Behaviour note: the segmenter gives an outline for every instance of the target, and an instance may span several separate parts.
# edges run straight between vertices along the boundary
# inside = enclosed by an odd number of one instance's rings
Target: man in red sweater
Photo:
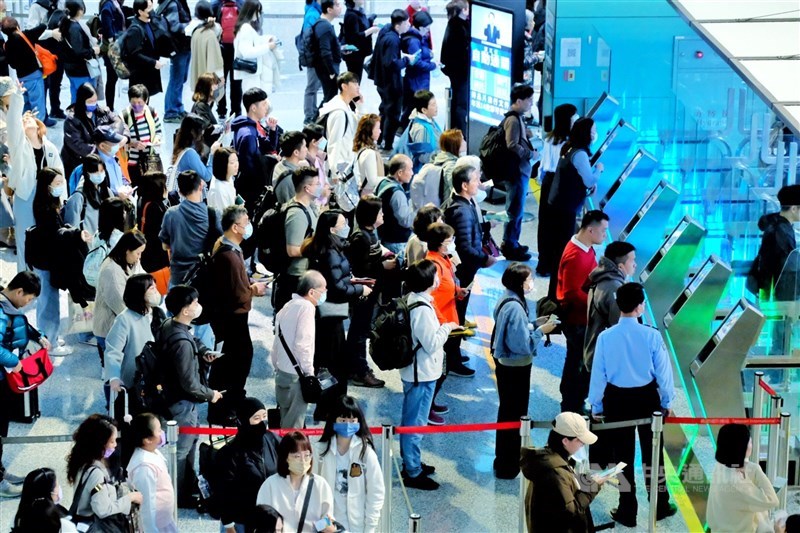
[[[606,238],[609,216],[598,210],[591,210],[584,215],[578,233],[571,238],[564,251],[559,264],[556,297],[564,313],[562,327],[566,340],[566,355],[560,387],[562,397],[561,412],[584,412],[584,402],[588,394],[590,374],[585,369],[583,363],[583,346],[587,323],[587,307],[588,295],[585,285],[589,275],[597,265],[596,255],[592,246],[602,244]]]

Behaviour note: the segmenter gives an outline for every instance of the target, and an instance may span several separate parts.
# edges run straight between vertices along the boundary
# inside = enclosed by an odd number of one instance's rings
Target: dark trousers
[[[332,79],[329,73],[322,69],[315,67],[315,71],[321,83],[323,92],[323,98],[320,107],[337,95],[338,91],[336,81],[338,74],[338,67],[333,67],[336,73]]]
[[[552,222],[550,228],[552,251],[551,274],[548,294],[551,298],[555,298],[558,278],[558,270],[562,255],[567,245],[576,231],[576,218],[577,214],[574,212],[566,212],[558,208],[550,206]]]
[[[517,421],[528,412],[531,364],[519,367],[511,366],[505,366],[495,359],[497,385],[499,400],[497,423]],[[519,429],[496,431],[494,468],[498,474],[515,475],[519,472],[519,462],[521,442]]]
[[[57,61],[57,70],[44,79],[49,93],[50,107],[50,114],[63,111],[61,107],[60,96],[61,87],[64,75],[63,62]]]
[[[445,357],[445,368],[442,374],[436,383],[434,391],[434,400],[435,400],[442,387],[444,382],[447,378],[448,370],[453,368],[462,367],[460,344],[462,339],[461,336],[450,336],[445,343],[443,348]]]
[[[364,66],[365,56],[358,53],[352,53],[344,56],[344,61],[347,67],[347,70],[352,73],[356,76],[360,83],[362,77],[363,71]]]
[[[280,274],[275,281],[275,285],[272,296],[272,304],[275,315],[281,310],[283,306],[291,300],[292,294],[296,291],[299,280],[299,276],[294,276],[287,274]]]
[[[561,378],[560,390],[562,398],[561,405],[561,412],[570,412],[583,413],[584,402],[588,394],[590,375],[585,368],[583,358],[583,350],[586,325],[563,324],[563,330],[566,341],[566,356]]]
[[[245,397],[245,384],[250,372],[253,356],[253,346],[248,325],[249,313],[227,314],[214,324],[214,333],[218,342],[223,341],[222,350],[223,356],[212,363],[208,386],[217,391],[226,391],[221,400],[214,404],[208,404],[209,418],[220,420],[235,414],[235,409],[239,401]]]
[[[652,434],[650,424],[635,426],[606,431],[604,437],[611,440],[613,463],[624,461],[627,465],[620,475],[620,497],[618,509],[619,515],[626,518],[631,517],[635,518],[638,510],[634,464],[635,456],[635,432],[638,431],[645,481],[649,490],[651,468]],[[630,388],[620,388],[609,383],[606,387],[603,402],[603,409],[607,422],[611,422],[651,417],[653,412],[661,409],[656,381],[645,386]],[[660,470],[658,474],[658,509],[663,510],[669,506],[669,498],[664,477]],[[663,466],[663,441],[661,448],[661,463]]]
[[[458,79],[450,78],[451,86],[450,119],[450,128],[461,130],[466,139],[468,135],[467,125],[469,105],[469,79]]]
[[[106,105],[112,110],[114,110],[116,87],[118,77],[107,55],[102,57],[106,68],[105,93]]]
[[[221,43],[221,49],[223,60],[223,79],[225,80],[228,90],[230,105],[230,110],[236,115],[240,114],[241,101],[242,97],[241,84],[241,80],[235,80],[233,75],[234,47],[232,43]],[[220,100],[217,107],[218,116],[223,119],[226,118],[227,110],[225,96]]]
[[[17,403],[13,393],[6,382],[3,379],[0,383],[0,437],[8,437],[9,424],[11,417],[11,410]],[[3,451],[2,441],[0,441],[0,481],[4,479],[5,469],[2,461]]]
[[[392,150],[396,133],[400,125],[400,119],[402,108],[402,89],[384,88],[378,87],[377,89],[381,99],[379,110],[381,121],[382,134],[381,137],[385,150]]]
[[[366,299],[358,301],[351,306],[350,324],[347,336],[347,353],[350,363],[350,373],[358,377],[362,377],[366,375],[369,369],[367,358],[367,339],[371,330],[371,324],[373,317],[375,305],[375,299],[371,296]]]
[[[324,397],[318,402],[314,414],[314,420],[326,420],[329,410],[336,399],[347,394],[347,389],[349,374],[349,362],[344,352],[345,348],[344,319],[336,317],[318,317],[316,320],[314,365],[315,371],[319,372],[321,368],[325,368],[337,379],[338,383],[324,393]]]
[[[538,210],[538,227],[537,234],[538,256],[538,263],[535,271],[542,275],[556,275],[558,272],[553,270],[553,241],[552,236],[553,212],[548,202],[548,199],[552,185],[554,173],[550,172],[544,172],[540,181],[541,188],[541,192]]]

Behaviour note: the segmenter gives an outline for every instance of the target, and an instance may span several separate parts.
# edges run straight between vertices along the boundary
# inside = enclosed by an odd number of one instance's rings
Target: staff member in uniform
[[[617,290],[616,299],[621,315],[618,323],[600,334],[597,341],[591,375],[589,398],[594,419],[604,415],[607,422],[647,418],[655,411],[661,411],[668,417],[675,396],[672,369],[663,340],[657,330],[639,323],[638,319],[644,312],[645,293],[640,283],[626,283]],[[612,458],[614,462],[624,461],[627,465],[621,475],[629,484],[629,490],[621,491],[618,509],[611,513],[612,518],[624,526],[635,528],[638,507],[633,463],[635,458],[635,427],[638,431],[646,486],[649,486],[652,432],[649,424],[610,430],[607,437],[612,441]],[[677,507],[670,503],[664,478],[659,476],[658,491],[657,521],[677,513]]]

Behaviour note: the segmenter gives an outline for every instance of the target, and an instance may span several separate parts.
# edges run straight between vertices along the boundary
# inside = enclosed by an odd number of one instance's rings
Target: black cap
[[[240,426],[244,425],[245,426],[249,424],[249,419],[258,411],[266,408],[264,404],[258,399],[251,397],[247,397],[238,402],[236,409],[236,415]]]

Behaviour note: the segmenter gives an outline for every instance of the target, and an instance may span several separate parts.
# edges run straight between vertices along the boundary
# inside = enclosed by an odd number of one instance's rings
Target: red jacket
[[[558,279],[556,297],[565,312],[565,323],[572,325],[587,325],[587,308],[588,294],[584,289],[585,283],[593,269],[597,266],[596,255],[594,249],[590,247],[588,251],[582,250],[572,239],[567,245],[562,255],[558,270]]]
[[[428,251],[425,258],[432,261],[436,266],[440,281],[439,287],[431,293],[434,300],[434,309],[441,325],[450,322],[459,323],[456,305],[456,290],[457,284],[452,263],[449,257],[437,252]]]

